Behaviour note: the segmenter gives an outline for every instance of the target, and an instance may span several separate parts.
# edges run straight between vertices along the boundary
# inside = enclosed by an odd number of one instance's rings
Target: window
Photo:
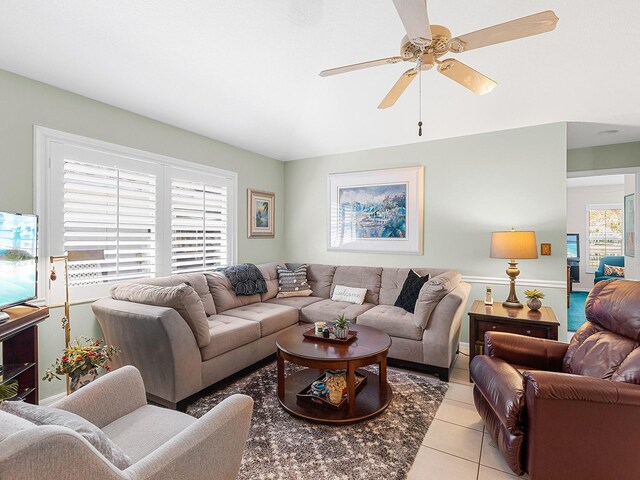
[[[47,257],[67,251],[92,251],[91,260],[69,261],[69,287],[74,301],[90,299],[105,295],[113,282],[178,273],[209,270],[235,262],[235,195],[237,178],[234,173],[155,155],[37,127],[36,132],[36,175],[46,188],[36,188],[36,202],[41,221],[40,271],[48,272]],[[49,292],[43,289],[38,294],[48,296]],[[62,285],[51,285],[58,290]]]
[[[623,229],[622,212],[622,206],[618,204],[612,204],[610,205],[589,205],[587,209],[588,239],[588,258],[587,271],[593,272],[598,268],[601,257],[613,255],[622,255],[623,248],[622,245]]]

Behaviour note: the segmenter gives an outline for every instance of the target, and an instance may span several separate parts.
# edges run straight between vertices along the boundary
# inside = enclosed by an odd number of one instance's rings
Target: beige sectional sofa
[[[344,315],[355,324],[364,324],[381,329],[391,336],[390,362],[436,373],[446,381],[459,344],[461,324],[471,286],[460,281],[460,274],[443,269],[413,268],[420,275],[430,274],[431,280],[422,289],[413,314],[393,305],[409,272],[407,268],[357,267],[310,264],[307,269],[308,282],[313,292],[312,296],[278,298],[277,262],[258,266],[267,283],[267,293],[250,296],[237,296],[222,272],[184,274],[145,280],[136,283],[161,286],[177,286],[186,282],[194,289],[206,315],[197,327],[172,308],[107,298],[101,299],[93,304],[93,310],[109,343],[118,346],[123,352],[114,359],[115,367],[130,364],[140,369],[150,399],[175,408],[179,402],[207,387],[275,353],[275,339],[282,332],[298,324],[332,320],[339,315]],[[363,305],[329,300],[336,285],[366,288],[367,293]],[[435,284],[447,289],[435,301],[426,293],[426,287]]]

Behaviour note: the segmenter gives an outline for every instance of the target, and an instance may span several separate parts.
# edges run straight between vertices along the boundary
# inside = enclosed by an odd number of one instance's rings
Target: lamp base
[[[523,304],[519,302],[506,301],[502,303],[503,306],[507,308],[522,308],[524,307]]]

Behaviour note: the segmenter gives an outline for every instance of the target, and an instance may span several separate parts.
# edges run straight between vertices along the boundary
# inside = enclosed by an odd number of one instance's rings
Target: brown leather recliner
[[[485,355],[475,356],[469,368],[474,383],[474,401],[477,409],[493,439],[509,465],[517,475],[527,472],[532,480],[574,479],[640,479],[640,463],[636,457],[640,443],[640,318],[640,281],[608,280],[597,283],[588,296],[585,306],[586,321],[575,334],[569,344],[505,333],[489,332],[485,335]]]

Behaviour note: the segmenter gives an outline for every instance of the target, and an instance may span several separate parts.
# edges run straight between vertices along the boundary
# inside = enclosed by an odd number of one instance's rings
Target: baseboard
[[[459,342],[459,348],[462,349],[469,349],[469,343],[467,342]]]
[[[572,292],[582,292],[586,293],[590,292],[590,289],[586,288],[575,288],[575,286],[572,290]]]
[[[40,400],[39,401],[39,405],[48,406],[65,397],[67,393],[63,392]]]

